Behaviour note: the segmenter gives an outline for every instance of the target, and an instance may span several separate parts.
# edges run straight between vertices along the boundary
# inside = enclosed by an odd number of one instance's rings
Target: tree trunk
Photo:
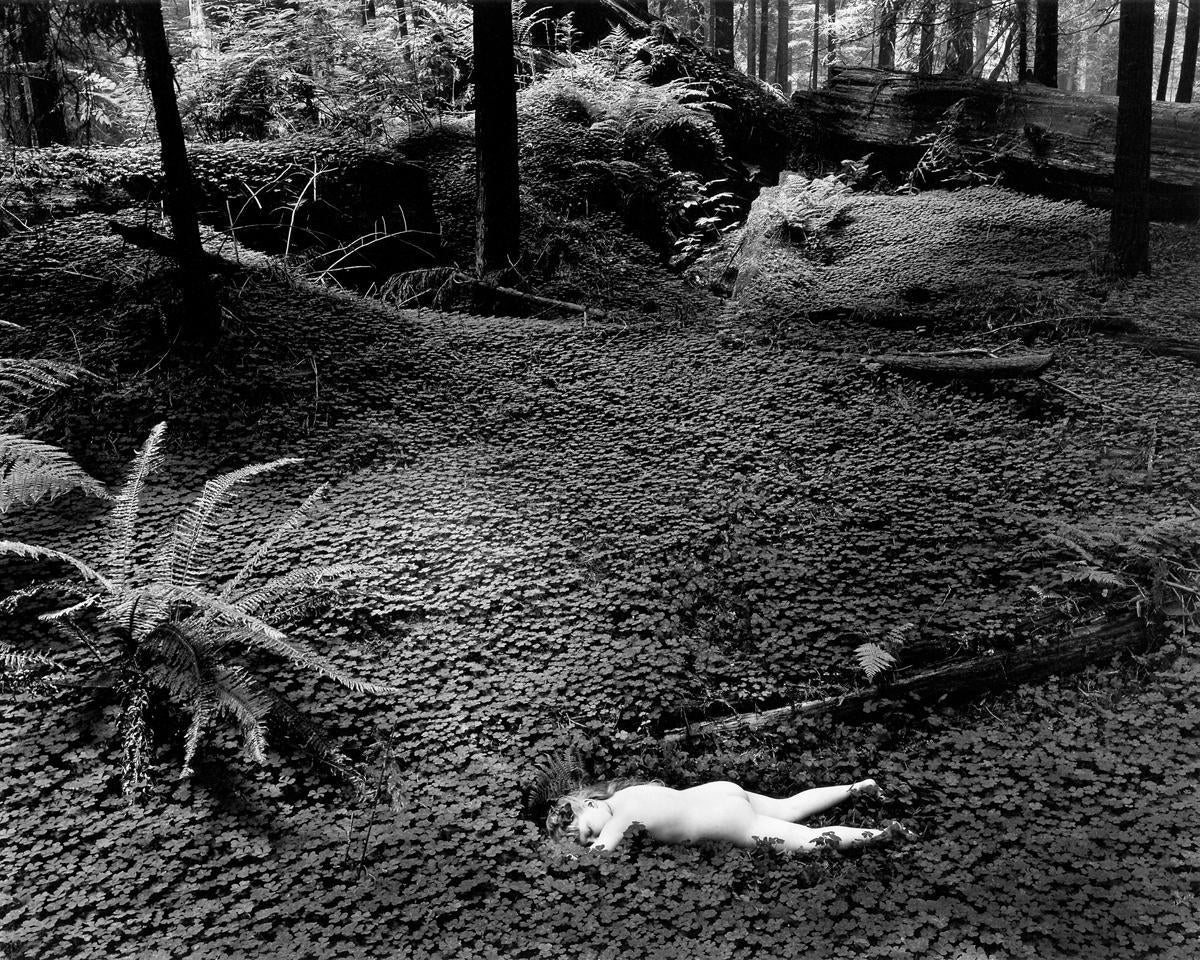
[[[757,54],[758,24],[757,20],[758,0],[746,0],[746,74],[751,77],[756,76],[757,64]]]
[[[883,0],[879,29],[879,43],[877,61],[878,68],[888,70],[895,70],[895,47],[897,35],[897,22],[903,0]]]
[[[786,93],[791,91],[790,74],[790,5],[789,0],[778,0],[778,29],[775,65],[775,83]]]
[[[820,39],[822,15],[822,0],[813,0],[813,29],[811,45],[811,52],[809,70],[810,77],[809,82],[809,90],[816,90],[820,83]]]
[[[992,0],[981,0],[977,6],[974,37],[974,54],[976,61],[973,70],[974,75],[982,76],[986,60],[986,54],[991,48],[989,41],[991,37],[991,14]]]
[[[952,75],[967,76],[971,74],[974,66],[974,29],[973,18],[975,7],[974,0],[950,0],[947,23],[950,33],[945,61],[945,72]]]
[[[922,0],[919,17],[920,34],[918,58],[918,73],[924,75],[933,74],[934,64],[936,28],[936,9],[935,0]]]
[[[25,82],[28,98],[28,146],[35,147],[68,143],[68,136],[62,98],[62,78],[55,53],[52,36],[49,7],[41,4],[21,4],[20,9],[20,55],[24,63]]]
[[[1200,47],[1200,0],[1189,0],[1184,32],[1184,39],[1181,51],[1180,71],[1176,97],[1178,103],[1192,103],[1198,51]]]
[[[758,78],[765,82],[768,75],[767,68],[768,52],[770,0],[761,0],[759,29],[758,52]]]
[[[718,61],[730,67],[734,67],[734,0],[710,0],[710,48]]]
[[[513,48],[511,0],[473,0],[473,19],[476,164],[477,168],[476,269],[481,276],[487,272],[508,270],[516,261],[520,251],[520,212],[516,99]]]
[[[205,256],[200,238],[195,200],[195,187],[188,158],[182,125],[175,93],[175,76],[159,0],[126,4],[144,60],[144,71],[154,108],[164,173],[165,205],[178,253],[185,305],[180,332],[183,338],[198,342],[214,342],[220,334],[220,318],[205,267]]]
[[[1033,78],[1036,82],[1052,87],[1058,87],[1058,47],[1059,43],[1058,30],[1058,0],[1036,0],[1036,24]]]
[[[989,74],[988,79],[993,82],[997,81],[1003,73],[1011,55],[1014,44],[1014,39],[1017,29],[1015,24],[1013,28],[1006,32],[1004,44],[998,62]]]
[[[1029,72],[1028,65],[1028,23],[1029,17],[1028,0],[1016,0],[1015,7],[1018,55],[1017,70],[1017,83],[1023,83],[1027,81]]]
[[[836,0],[827,0],[826,9],[826,77],[833,68],[837,58],[838,50],[838,42],[836,34],[837,12],[837,5]]]
[[[1118,111],[1115,138],[1115,153],[1110,241],[1110,250],[1116,271],[1126,276],[1149,270],[1149,208],[1154,28],[1154,0],[1121,0],[1118,60]]]

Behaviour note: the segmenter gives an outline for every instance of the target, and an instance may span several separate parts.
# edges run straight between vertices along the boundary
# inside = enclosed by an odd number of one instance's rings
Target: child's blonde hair
[[[616,779],[582,787],[570,793],[559,797],[551,807],[546,820],[546,829],[550,837],[556,840],[569,839],[578,841],[578,832],[576,828],[576,821],[587,800],[607,800],[622,789],[647,782],[633,779]]]

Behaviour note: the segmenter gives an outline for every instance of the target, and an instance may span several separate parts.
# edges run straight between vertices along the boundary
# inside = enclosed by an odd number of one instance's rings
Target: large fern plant
[[[191,715],[183,743],[183,769],[186,776],[204,736],[220,719],[230,720],[239,729],[247,757],[260,762],[264,757],[268,717],[297,718],[297,712],[270,691],[253,672],[246,655],[264,651],[323,675],[355,691],[383,694],[397,692],[396,688],[366,682],[347,673],[305,643],[287,635],[276,625],[284,604],[294,611],[297,600],[336,588],[370,571],[357,564],[302,566],[266,579],[254,576],[262,565],[311,515],[326,493],[325,485],[308,497],[276,530],[249,548],[233,575],[214,585],[219,528],[240,488],[253,478],[299,461],[291,458],[247,466],[211,479],[149,563],[138,563],[139,547],[145,546],[138,520],[146,480],[160,464],[165,424],[158,424],[140,449],[109,515],[104,559],[92,562],[55,549],[11,541],[0,541],[0,553],[65,565],[71,576],[40,582],[7,598],[2,605],[11,610],[18,601],[47,592],[70,601],[38,619],[66,626],[100,673],[114,678],[122,696],[123,782],[127,795],[134,795],[146,778],[149,754],[148,709],[156,692]],[[0,646],[0,685],[28,689],[51,687],[68,671],[61,658]]]

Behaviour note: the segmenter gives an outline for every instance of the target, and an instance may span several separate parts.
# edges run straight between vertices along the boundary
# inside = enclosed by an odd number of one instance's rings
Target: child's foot
[[[856,798],[864,796],[873,797],[878,797],[882,794],[877,784],[873,779],[866,779],[850,786],[850,794],[851,798]]]
[[[898,821],[891,821],[887,828],[887,834],[890,840],[894,841],[913,842],[918,839],[917,835],[905,827]]]

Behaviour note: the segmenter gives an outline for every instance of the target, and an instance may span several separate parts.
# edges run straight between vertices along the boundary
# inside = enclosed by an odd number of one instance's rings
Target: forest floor
[[[860,684],[852,649],[911,622],[917,639],[958,657],[1038,641],[1036,591],[1061,588],[1060,551],[1046,538],[1063,524],[1144,527],[1188,510],[1200,489],[1200,382],[1190,361],[1157,356],[1087,326],[1098,311],[1135,317],[1145,330],[1179,337],[1195,324],[1200,237],[1194,227],[1154,228],[1154,275],[1115,288],[1093,275],[1088,256],[1103,237],[1103,213],[987,189],[905,197],[855,196],[841,226],[805,244],[773,246],[743,297],[726,301],[657,268],[638,253],[592,266],[592,275],[620,294],[653,288],[656,308],[605,322],[398,310],[260,270],[226,292],[232,330],[214,356],[193,361],[144,337],[162,311],[153,258],[123,247],[98,217],[79,217],[0,240],[0,316],[26,324],[12,351],[81,361],[103,379],[62,394],[39,424],[109,482],[156,421],[169,421],[169,461],[146,493],[148,544],[215,471],[288,454],[305,460],[247,494],[225,540],[231,557],[323,481],[334,482],[328,508],[291,547],[297,561],[362,559],[379,573],[335,609],[293,626],[341,665],[406,692],[372,699],[280,669],[277,685],[360,754],[387,740],[399,761],[394,806],[358,797],[286,746],[262,770],[242,765],[231,742],[215,743],[191,780],[177,780],[179,743],[158,744],[158,779],[140,808],[128,808],[115,786],[114,707],[66,691],[47,703],[19,696],[0,714],[0,941],[10,958],[525,957],[1013,957],[1192,957],[1200,926],[1198,653],[1181,636],[1153,657],[1102,665],[1077,676],[848,729],[815,722],[669,744],[657,735],[686,719],[789,702]],[[539,763],[577,756],[589,775],[658,778],[673,786],[726,778],[774,795],[875,775],[888,797],[839,812],[833,820],[868,825],[898,816],[922,834],[917,844],[846,859],[632,844],[607,856],[552,845],[527,810]],[[863,359],[882,351],[1032,346],[1055,349],[1054,383],[923,383],[881,374]],[[97,554],[105,505],[71,498],[4,518],[4,536]]]

